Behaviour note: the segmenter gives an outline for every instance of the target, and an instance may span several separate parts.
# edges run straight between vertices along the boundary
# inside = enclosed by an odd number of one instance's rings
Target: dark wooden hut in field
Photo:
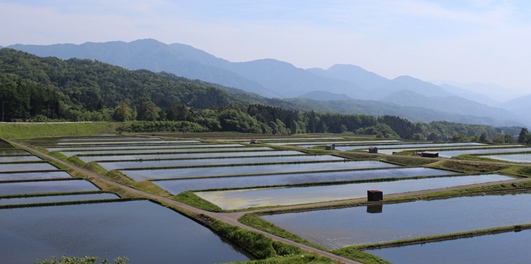
[[[430,151],[423,151],[425,152],[421,152],[421,156],[423,157],[427,157],[434,158],[439,156],[439,153],[438,152]]]
[[[335,144],[331,143],[333,144],[330,144],[326,145],[325,149],[328,150],[335,150]]]
[[[371,146],[370,148],[369,146],[368,152],[371,153],[378,153],[378,148],[373,146]]]

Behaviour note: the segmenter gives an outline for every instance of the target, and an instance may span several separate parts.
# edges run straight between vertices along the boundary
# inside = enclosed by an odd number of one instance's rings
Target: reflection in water
[[[296,234],[310,241],[331,249],[354,245],[378,243],[461,232],[505,226],[521,225],[531,222],[531,213],[521,208],[527,208],[531,202],[531,193],[522,193],[511,195],[491,195],[453,198],[437,200],[426,200],[393,204],[386,204],[386,211],[381,213],[367,213],[368,208],[358,207],[269,215],[261,216],[266,220],[288,231]],[[446,263],[454,263],[450,261]]]
[[[365,251],[393,263],[421,264],[428,263],[464,263],[471,264],[476,263],[480,264],[487,263],[528,263],[531,258],[531,252],[529,249],[529,241],[531,241],[531,230],[525,230],[521,232],[510,232],[499,234],[488,235],[429,243],[399,247],[377,249]]]
[[[45,259],[55,255],[86,256],[98,256],[103,259],[112,259],[118,256],[126,256],[131,263],[222,263],[234,261],[246,261],[250,259],[222,240],[207,228],[169,209],[148,201],[133,201],[57,206],[19,208],[15,209],[0,209],[0,263],[31,263],[37,259]]]
[[[379,204],[371,204],[367,205],[367,213],[382,213],[383,208],[383,204],[381,203],[377,203]]]

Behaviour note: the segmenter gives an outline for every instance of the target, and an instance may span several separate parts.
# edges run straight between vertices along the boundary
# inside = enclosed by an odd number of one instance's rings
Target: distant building
[[[439,156],[439,153],[438,152],[430,151],[423,151],[425,152],[421,152],[421,156],[423,157],[427,157],[434,158]]]
[[[369,147],[369,148],[368,152],[371,153],[378,153],[378,148],[373,146]]]
[[[250,141],[250,144],[261,144],[261,142],[259,140],[253,139]]]
[[[331,143],[333,144],[330,144],[326,145],[325,149],[328,150],[335,150],[335,144]]]

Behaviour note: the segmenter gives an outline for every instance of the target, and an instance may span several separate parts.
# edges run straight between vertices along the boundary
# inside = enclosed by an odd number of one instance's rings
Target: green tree
[[[521,130],[518,137],[518,143],[523,144],[528,144],[527,141],[527,136],[529,133],[527,128],[521,128]]]
[[[129,105],[129,104],[125,102],[122,102],[118,104],[114,110],[114,112],[113,119],[117,121],[129,121],[133,119],[133,110]]]
[[[138,113],[138,118],[139,120],[150,121],[154,121],[158,119],[159,117],[159,113],[160,109],[157,107],[155,103],[151,101],[147,101],[147,102],[142,103]]]

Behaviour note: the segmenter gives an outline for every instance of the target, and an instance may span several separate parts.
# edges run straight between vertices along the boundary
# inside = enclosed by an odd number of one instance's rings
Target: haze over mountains
[[[437,85],[409,76],[401,76],[391,80],[353,65],[335,65],[326,70],[317,68],[307,69],[298,68],[289,63],[271,59],[264,59],[246,62],[230,62],[184,44],[172,44],[168,45],[152,39],[145,39],[127,43],[119,41],[100,43],[41,45],[13,45],[8,47],[40,56],[54,56],[62,59],[83,58],[96,60],[132,69],[145,69],[156,72],[164,71],[188,78],[206,81],[240,89],[267,97],[276,97],[291,101],[306,101],[330,112],[355,114],[359,113],[377,115],[387,114],[400,116],[415,121],[429,122],[435,120],[445,120],[453,122],[485,124],[497,126],[523,126],[531,124],[531,118],[528,114],[531,109],[529,102],[531,95],[515,99],[504,103],[450,84]]]

